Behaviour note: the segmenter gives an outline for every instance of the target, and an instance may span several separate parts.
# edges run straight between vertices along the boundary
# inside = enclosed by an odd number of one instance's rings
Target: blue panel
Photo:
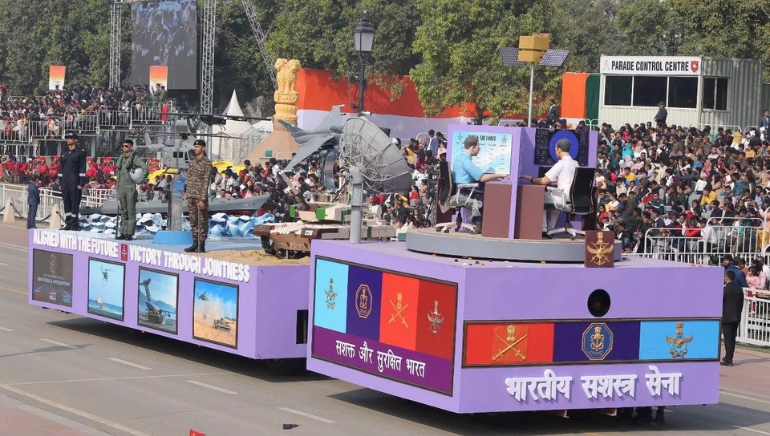
[[[640,332],[640,349],[639,354],[640,360],[669,360],[692,359],[717,359],[719,354],[720,340],[720,320],[684,320],[682,321],[642,321]]]
[[[348,284],[348,265],[316,258],[315,279],[315,289],[313,325],[336,331],[342,333],[346,333],[346,320]]]

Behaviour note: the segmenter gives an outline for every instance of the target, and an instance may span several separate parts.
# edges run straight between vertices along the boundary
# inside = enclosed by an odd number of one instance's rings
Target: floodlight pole
[[[351,186],[351,196],[350,200],[351,204],[351,208],[350,233],[349,242],[356,244],[360,243],[361,237],[361,231],[363,223],[362,217],[363,199],[363,191],[364,177],[360,170],[356,167],[350,167],[349,171]]]
[[[534,78],[535,66],[534,62],[530,62],[530,78],[529,95],[528,118],[528,127],[532,127],[532,122],[533,100]]]

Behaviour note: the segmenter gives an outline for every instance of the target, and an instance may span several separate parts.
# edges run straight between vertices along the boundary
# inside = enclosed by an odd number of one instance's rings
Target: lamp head
[[[356,27],[353,31],[354,35],[354,45],[356,53],[363,54],[370,53],[374,42],[375,30],[372,24],[367,17],[365,11],[363,16]]]

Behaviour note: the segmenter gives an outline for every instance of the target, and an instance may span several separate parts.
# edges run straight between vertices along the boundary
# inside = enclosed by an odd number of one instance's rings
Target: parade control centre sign
[[[103,239],[69,233],[39,230],[35,230],[33,236],[33,244],[43,246],[116,259],[125,262],[129,261],[151,266],[166,268],[182,272],[187,272],[222,279],[246,283],[250,281],[250,265],[181,253],[171,252],[155,248],[129,244],[122,244],[110,239]]]
[[[656,76],[700,76],[702,69],[702,59],[699,57],[685,57],[681,56],[675,57],[647,56],[602,56],[600,63],[600,73],[604,75]]]

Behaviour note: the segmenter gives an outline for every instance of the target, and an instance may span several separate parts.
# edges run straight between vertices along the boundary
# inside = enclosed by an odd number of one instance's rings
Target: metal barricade
[[[3,210],[3,213],[13,213],[20,218],[24,218],[27,216],[29,209],[27,202],[27,187],[23,185],[2,184],[0,187],[0,207],[4,207],[9,198],[12,203],[12,211],[7,211]],[[40,191],[40,203],[38,207],[36,219],[39,222],[45,222],[49,221],[55,205],[58,205],[58,210],[63,214],[63,209],[61,193],[43,187]],[[115,197],[116,193],[115,189],[91,189],[87,193],[81,200],[81,207],[99,207],[103,205],[104,201]]]
[[[98,125],[100,128],[111,129],[122,129],[131,128],[132,115],[130,110],[112,110],[100,109],[97,111],[98,121]]]
[[[648,230],[643,238],[637,238],[623,242],[635,242],[637,250],[633,253],[627,255],[649,258],[704,265],[708,264],[710,257],[715,256],[720,259],[727,254],[744,259],[748,262],[764,253],[766,235],[764,222],[759,225],[755,222],[753,226],[742,225],[742,219],[731,219],[725,218],[719,226],[708,225],[701,229],[701,236],[693,237],[683,236],[680,228],[653,228]]]
[[[758,346],[770,346],[770,292],[763,290],[744,288],[744,304],[736,342]]]

